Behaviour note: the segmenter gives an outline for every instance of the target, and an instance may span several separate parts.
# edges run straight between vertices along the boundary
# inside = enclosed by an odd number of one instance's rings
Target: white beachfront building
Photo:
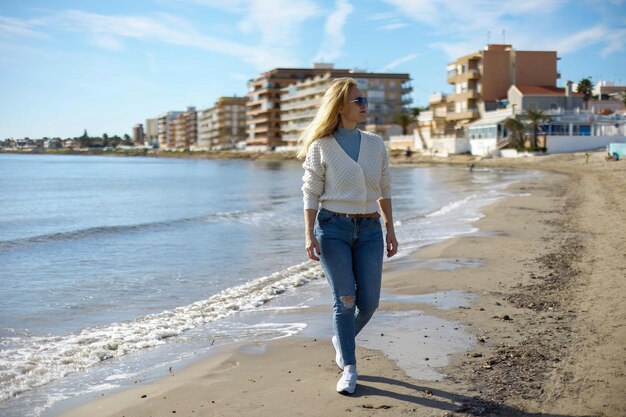
[[[540,126],[538,133],[546,138],[546,152],[551,153],[561,153],[593,150],[605,147],[611,143],[626,143],[626,116],[622,113],[615,113],[607,116],[594,114],[586,111],[557,109],[544,111],[550,117],[550,121]],[[504,126],[507,118],[512,116],[509,109],[501,111],[487,112],[483,118],[469,125],[467,135],[469,139],[470,148],[473,155],[486,156],[494,153],[508,143],[508,132]]]

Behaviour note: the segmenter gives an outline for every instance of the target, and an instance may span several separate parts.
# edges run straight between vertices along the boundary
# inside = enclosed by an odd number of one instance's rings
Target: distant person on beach
[[[358,129],[357,124],[367,119],[368,100],[352,78],[341,78],[334,81],[324,95],[317,113],[300,138],[302,147],[297,157],[304,160],[303,190],[306,249],[308,256],[321,264],[333,293],[333,313],[335,334],[331,340],[336,353],[335,361],[343,373],[337,384],[337,392],[351,395],[355,390],[357,379],[355,338],[371,318],[379,304],[382,273],[382,264],[385,246],[388,258],[395,255],[398,248],[392,217],[391,180],[389,169],[389,157],[381,137]],[[387,233],[384,243],[380,219],[382,214]]]
[[[408,145],[405,151],[405,155],[406,159],[410,159],[412,156],[413,152],[409,146]]]
[[[619,159],[619,154],[616,152],[615,151],[612,155],[609,150],[609,153],[608,151],[607,156],[604,158],[608,161],[618,161]]]

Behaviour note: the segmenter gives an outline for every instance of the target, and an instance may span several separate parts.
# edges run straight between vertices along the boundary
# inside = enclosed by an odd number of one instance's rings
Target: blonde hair
[[[305,128],[300,137],[298,142],[301,148],[297,155],[300,160],[306,157],[308,150],[315,140],[331,135],[336,131],[340,124],[340,109],[348,105],[348,93],[350,88],[357,85],[354,79],[349,77],[345,77],[334,80],[322,98],[320,105],[311,123]]]

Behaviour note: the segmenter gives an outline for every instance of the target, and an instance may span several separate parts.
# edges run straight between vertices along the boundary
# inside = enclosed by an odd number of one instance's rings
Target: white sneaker
[[[336,336],[332,336],[331,340],[334,348],[336,352],[336,355],[335,360],[338,367],[342,370],[343,370],[345,365],[344,364],[343,358],[341,352],[340,346],[338,340]]]
[[[347,394],[353,394],[356,387],[358,374],[355,365],[346,365],[341,377],[337,383],[336,390],[337,388],[337,392]]]

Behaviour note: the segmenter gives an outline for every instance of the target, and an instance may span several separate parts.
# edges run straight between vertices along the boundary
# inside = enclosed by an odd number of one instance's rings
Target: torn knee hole
[[[340,299],[343,305],[346,309],[350,309],[354,307],[355,303],[355,297],[353,296],[341,296]]]

